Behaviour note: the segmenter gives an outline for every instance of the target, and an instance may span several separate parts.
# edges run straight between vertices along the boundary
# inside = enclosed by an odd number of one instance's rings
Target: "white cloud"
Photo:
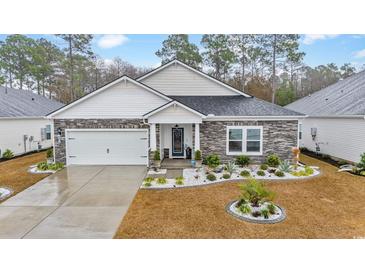
[[[364,58],[365,56],[365,49],[361,49],[363,50],[355,51],[354,54],[355,58]]]
[[[99,47],[104,49],[107,48],[112,48],[121,45],[125,44],[130,39],[125,35],[103,35],[98,41],[97,43]]]
[[[108,58],[104,59],[104,62],[106,66],[113,64],[113,60],[111,59],[106,59]]]
[[[337,34],[306,34],[303,39],[303,43],[307,45],[313,44],[315,41],[320,40],[324,40],[334,38],[338,36]]]

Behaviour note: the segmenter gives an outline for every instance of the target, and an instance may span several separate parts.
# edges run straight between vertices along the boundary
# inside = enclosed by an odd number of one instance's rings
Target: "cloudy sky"
[[[348,61],[360,69],[365,62],[365,35],[336,35],[314,34],[312,35],[301,35],[300,44],[300,49],[306,53],[304,60],[305,63],[312,66],[334,62],[339,65]],[[135,65],[154,67],[158,65],[160,61],[158,57],[154,54],[161,46],[162,42],[168,35],[149,35],[95,35],[93,42],[93,50],[104,59],[109,60],[117,56]],[[60,46],[63,46],[63,41],[51,35],[28,35],[34,38],[42,36],[53,41]],[[200,47],[201,35],[190,35],[190,40]],[[6,35],[0,35],[0,40],[5,39]]]

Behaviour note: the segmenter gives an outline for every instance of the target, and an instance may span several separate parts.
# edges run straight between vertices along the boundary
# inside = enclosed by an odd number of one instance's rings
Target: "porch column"
[[[195,123],[195,133],[194,140],[195,148],[194,146],[195,151],[198,150],[200,150],[200,125],[199,123]]]
[[[152,123],[154,124],[150,124],[150,147],[152,151],[155,151],[157,149],[156,144],[156,124]]]

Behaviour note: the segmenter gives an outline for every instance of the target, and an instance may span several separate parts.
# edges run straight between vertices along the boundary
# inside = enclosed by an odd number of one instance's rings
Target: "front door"
[[[172,128],[172,157],[180,157],[184,156],[184,128]]]

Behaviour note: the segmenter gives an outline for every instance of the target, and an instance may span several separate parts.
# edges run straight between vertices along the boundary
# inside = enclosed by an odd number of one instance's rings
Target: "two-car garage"
[[[69,165],[148,165],[148,133],[147,129],[66,129],[65,140],[66,138],[66,164]]]

